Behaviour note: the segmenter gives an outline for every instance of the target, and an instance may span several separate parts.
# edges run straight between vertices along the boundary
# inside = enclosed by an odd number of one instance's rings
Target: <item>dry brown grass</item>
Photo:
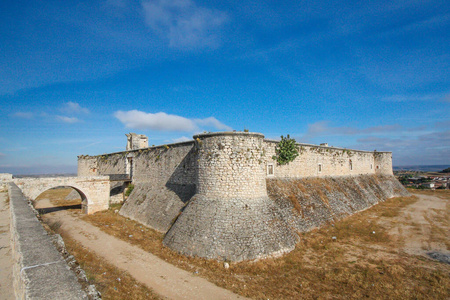
[[[400,244],[387,233],[389,229],[382,226],[377,220],[383,215],[388,218],[393,218],[399,214],[402,208],[417,200],[413,197],[391,199],[367,210],[307,233],[301,233],[301,240],[294,251],[280,258],[271,258],[254,262],[231,263],[229,269],[224,269],[221,262],[181,256],[162,245],[163,235],[140,224],[122,217],[111,210],[84,217],[88,221],[110,234],[134,244],[187,271],[197,271],[199,275],[221,286],[241,295],[258,299],[322,299],[327,298],[348,299],[372,298],[395,299],[447,299],[450,295],[450,266],[432,261],[419,256],[410,256],[400,250]]]
[[[61,188],[51,189],[44,192],[36,198],[35,202],[39,201],[43,199],[49,199],[51,204],[58,207],[63,206],[70,206],[77,205],[81,204],[81,199],[69,200],[65,200],[65,199],[74,189],[73,189],[69,187],[65,188]]]

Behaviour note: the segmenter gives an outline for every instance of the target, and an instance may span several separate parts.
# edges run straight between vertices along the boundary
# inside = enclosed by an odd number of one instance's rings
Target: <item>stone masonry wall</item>
[[[18,187],[14,183],[10,183],[9,188],[11,223],[11,241],[12,255],[14,260],[13,273],[13,283],[16,299],[90,299],[82,289],[75,275],[70,269],[67,263],[52,242],[51,238],[44,229],[33,211],[33,209]]]
[[[392,160],[392,153],[390,152],[374,152],[375,164],[375,170],[376,174],[378,174],[393,175]]]
[[[142,223],[159,231],[166,232],[169,228],[184,206],[195,193],[196,189],[195,181],[196,173],[196,152],[194,148],[194,142],[188,142],[143,149],[134,152],[133,164],[134,163],[133,181],[135,188],[121,209],[120,214]]]

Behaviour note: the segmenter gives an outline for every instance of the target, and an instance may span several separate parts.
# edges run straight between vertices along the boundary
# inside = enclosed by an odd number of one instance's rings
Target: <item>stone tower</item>
[[[148,146],[148,137],[144,135],[140,134],[132,133],[128,133],[130,134],[126,134],[127,138],[127,140],[126,151],[138,149],[143,148],[147,148]]]
[[[197,161],[196,192],[164,238],[164,244],[181,253],[193,256],[236,261],[259,258],[289,251],[295,247],[296,237],[282,217],[278,207],[267,196],[265,176],[265,164],[264,135],[259,133],[237,132],[204,133],[193,137],[196,141]]]

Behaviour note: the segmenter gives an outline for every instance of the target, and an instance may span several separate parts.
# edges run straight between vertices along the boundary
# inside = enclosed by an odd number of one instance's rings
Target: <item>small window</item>
[[[373,164],[370,164],[370,168],[372,171],[373,168]]]
[[[353,170],[353,167],[352,160],[349,160],[349,164],[350,170]]]
[[[321,173],[322,171],[322,165],[320,162],[318,165],[318,172]]]
[[[267,167],[267,175],[269,176],[273,176],[274,174],[274,165],[272,164],[268,164]]]

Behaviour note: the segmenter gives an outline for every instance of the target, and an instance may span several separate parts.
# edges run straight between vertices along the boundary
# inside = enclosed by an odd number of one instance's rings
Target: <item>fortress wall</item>
[[[298,178],[314,176],[322,177],[327,176],[362,175],[375,174],[375,161],[373,152],[344,149],[331,147],[302,144],[298,144],[299,148],[299,156],[293,161],[285,165],[278,165],[276,161],[271,158],[275,155],[275,149],[278,142],[265,140],[266,158],[266,164],[273,164],[274,169],[274,173],[273,177],[288,178]],[[389,173],[387,163],[385,161],[384,168],[380,170],[379,174],[392,174],[392,165]],[[383,157],[387,157],[391,153],[381,152],[376,153],[383,153]],[[319,168],[319,163],[321,166],[321,171]]]
[[[384,174],[393,175],[392,160],[392,153],[390,152],[376,152],[374,153],[375,161],[375,170],[376,174]]]
[[[196,152],[194,148],[194,141],[191,142],[181,143],[138,150],[133,152],[134,156],[133,161],[134,165],[133,180],[135,187],[133,191],[121,209],[120,214],[130,218],[162,232],[166,232],[187,202],[195,194],[196,188],[195,182],[196,174]]]
[[[80,176],[95,176],[99,174],[98,170],[97,157],[95,156],[82,155],[78,156],[78,164],[77,175]]]
[[[99,174],[103,175],[126,174],[126,164],[128,152],[120,152],[118,153],[106,154],[95,156],[82,155],[78,156],[78,176],[95,176]],[[128,183],[124,181],[111,181],[110,189],[111,187],[110,196],[110,203],[121,203],[123,200],[123,193]]]
[[[305,231],[329,221],[367,208],[390,197],[409,194],[392,175],[392,156],[390,152],[370,152],[304,144],[298,144],[301,153],[295,160],[286,165],[278,165],[273,158],[277,142],[264,139],[263,134],[243,132],[221,132],[196,135],[193,141],[116,153],[94,157],[80,157],[79,162],[79,173],[92,172],[115,174],[125,174],[131,167],[135,188],[120,210],[121,214],[162,232],[166,233],[163,243],[172,249],[186,255],[235,261],[254,259],[275,255],[293,250],[298,237],[295,232]],[[267,175],[267,167],[270,163],[274,168],[274,175]]]

